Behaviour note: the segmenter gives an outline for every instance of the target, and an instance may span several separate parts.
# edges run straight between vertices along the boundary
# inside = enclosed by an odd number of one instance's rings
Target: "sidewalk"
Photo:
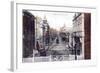
[[[84,60],[84,57],[81,55],[77,55],[77,60]],[[69,60],[75,60],[75,55],[69,55]]]

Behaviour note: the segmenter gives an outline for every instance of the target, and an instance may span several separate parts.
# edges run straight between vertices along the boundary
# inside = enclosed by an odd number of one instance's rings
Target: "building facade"
[[[32,57],[33,55],[33,50],[35,47],[35,19],[34,15],[33,15],[29,12],[27,10],[23,10],[23,35],[22,33],[23,37],[22,40],[23,38],[23,58]]]
[[[78,42],[79,43],[82,43],[77,47],[76,48],[80,48],[76,51],[77,53],[78,54],[82,56],[82,59],[84,59],[84,13],[75,13],[73,21],[73,45],[75,50],[75,44],[76,46]]]
[[[91,46],[90,48],[91,43],[90,45],[91,39],[91,14],[89,13],[75,13],[73,20],[73,36],[75,36],[79,37],[80,42],[82,43],[82,47],[81,54],[84,59],[90,59],[91,57]],[[77,41],[79,39],[75,40]],[[73,43],[74,45],[75,43],[75,42]]]

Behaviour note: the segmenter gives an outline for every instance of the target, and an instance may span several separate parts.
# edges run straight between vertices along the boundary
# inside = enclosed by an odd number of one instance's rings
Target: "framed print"
[[[11,65],[11,69],[14,70],[28,70],[52,68],[65,67],[83,66],[87,66],[96,65],[96,51],[95,47],[93,43],[93,36],[91,36],[95,33],[93,32],[94,28],[93,26],[96,24],[96,8],[94,7],[80,7],[74,6],[52,5],[40,4],[17,2],[12,2],[12,45],[12,49],[11,53],[12,53]]]

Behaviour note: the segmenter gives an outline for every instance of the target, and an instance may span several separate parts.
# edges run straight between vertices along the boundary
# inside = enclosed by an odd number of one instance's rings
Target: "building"
[[[73,20],[73,34],[71,35],[79,37],[80,41],[82,44],[82,50],[81,54],[84,59],[90,59],[91,57],[91,46],[90,48],[91,36],[90,38],[91,34],[91,14],[89,13],[75,13]],[[74,42],[73,44],[75,44]]]
[[[70,27],[66,27],[66,24],[64,24],[63,27],[60,28],[60,34],[62,41],[63,41],[68,45],[69,45],[70,35],[70,30],[71,28]]]
[[[22,33],[23,37],[23,58],[32,57],[33,55],[33,50],[35,47],[35,19],[34,15],[33,15],[29,12],[27,10],[23,10],[23,35]]]
[[[80,56],[81,54],[84,59],[84,13],[75,13],[73,21],[73,35],[72,33],[73,37],[73,48],[74,46],[75,47],[76,43],[80,42],[81,43],[80,47],[81,46],[77,51],[76,49],[77,55],[79,53]],[[78,45],[78,47],[79,47],[79,46]],[[79,50],[80,51],[78,51],[78,50]],[[75,48],[74,48],[74,49],[75,49]]]

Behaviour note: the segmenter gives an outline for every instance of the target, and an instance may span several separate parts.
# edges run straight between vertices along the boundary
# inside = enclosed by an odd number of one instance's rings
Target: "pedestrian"
[[[36,47],[38,51],[40,50],[40,46],[38,40],[36,43]]]
[[[75,53],[78,55],[80,55],[82,45],[80,41],[80,38],[77,36],[74,37],[75,42],[74,49],[75,49]]]
[[[59,39],[57,37],[56,42],[58,45],[59,43]]]

